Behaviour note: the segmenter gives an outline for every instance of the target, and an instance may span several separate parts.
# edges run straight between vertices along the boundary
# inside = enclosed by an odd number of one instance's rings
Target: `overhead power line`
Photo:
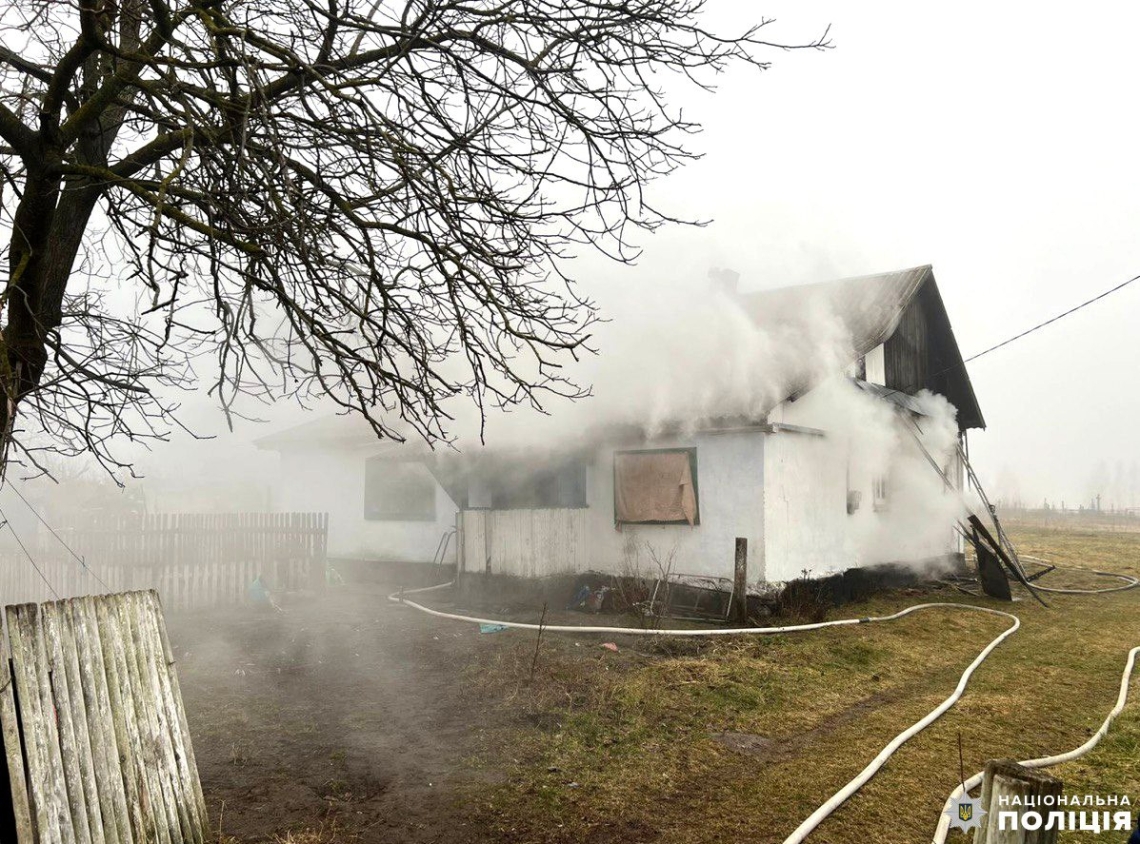
[[[989,353],[1005,346],[1080,310],[1100,300],[1140,279],[1140,275],[1137,275],[1062,313],[1055,316],[966,359],[965,363],[973,361]]]
[[[79,563],[85,573],[90,575],[106,589],[111,589],[94,570],[90,568],[85,559],[75,552],[71,547],[42,516],[39,512],[14,485],[10,485],[9,489],[14,492],[40,522],[51,534]]]
[[[928,380],[961,368],[964,369],[966,364],[1007,345],[1057,321],[1120,290],[1136,281],[1140,280],[1140,275],[1136,275],[1090,299],[1068,310],[1011,337],[972,356],[928,376]],[[901,393],[898,388],[889,388],[885,396]]]
[[[5,513],[0,508],[0,519],[3,525],[6,525],[29,562],[53,596],[58,600],[60,596],[41,568],[36,562],[8,519]]]

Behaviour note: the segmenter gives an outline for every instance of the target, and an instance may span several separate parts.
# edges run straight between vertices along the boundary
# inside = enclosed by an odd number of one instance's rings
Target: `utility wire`
[[[968,363],[1026,336],[1061,319],[1118,291],[1140,279],[1140,275],[1136,275],[1120,284],[1064,312],[1030,328],[1016,335],[966,359],[963,363]]]
[[[30,553],[16,532],[14,528],[1,508],[0,511],[0,519],[9,529],[30,563],[53,596],[58,600],[60,597],[40,567],[35,561]]]
[[[960,368],[964,369],[966,364],[1007,345],[1082,309],[1139,280],[1140,275],[1136,275],[1119,284],[1076,306],[980,352],[961,361],[927,376],[928,381]],[[903,392],[897,388],[887,388],[884,398]]]
[[[52,535],[80,564],[87,574],[89,574],[93,577],[105,588],[109,590],[111,588],[89,567],[84,558],[77,554],[68,544],[40,514],[36,509],[22,494],[14,485],[8,486],[21,500],[35,516],[47,529]]]

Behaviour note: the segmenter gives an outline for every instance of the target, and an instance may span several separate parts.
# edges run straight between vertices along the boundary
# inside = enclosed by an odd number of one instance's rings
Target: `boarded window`
[[[382,458],[373,458],[366,461],[365,472],[364,518],[370,521],[434,521],[436,517],[435,480],[422,464],[396,461]]]
[[[628,451],[616,452],[614,460],[614,485],[615,519],[617,523],[678,524],[699,525],[699,516],[696,459],[696,449],[666,449],[662,450]]]

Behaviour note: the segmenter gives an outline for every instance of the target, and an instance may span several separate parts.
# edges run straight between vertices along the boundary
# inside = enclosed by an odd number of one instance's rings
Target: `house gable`
[[[882,348],[885,387],[912,395],[925,388],[944,396],[957,408],[959,430],[986,427],[930,264],[892,272],[759,292],[742,296],[741,303],[759,324],[799,327],[802,334],[812,336],[812,322],[823,313],[832,315],[841,322],[848,335],[850,361],[853,365]],[[794,372],[789,374],[788,397],[803,394],[814,385],[809,378]]]

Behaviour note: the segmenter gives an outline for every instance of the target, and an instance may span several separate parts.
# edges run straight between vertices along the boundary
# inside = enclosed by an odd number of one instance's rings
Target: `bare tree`
[[[0,374],[3,459],[41,465],[36,452],[92,453],[110,469],[123,468],[112,445],[117,438],[163,438],[176,419],[175,389],[208,385],[228,414],[242,394],[267,399],[320,395],[368,419],[378,435],[400,437],[409,428],[432,442],[448,439],[448,398],[468,395],[480,408],[540,402],[544,394],[581,395],[560,367],[586,343],[596,310],[563,272],[565,257],[588,245],[624,262],[636,256],[627,234],[674,220],[645,200],[644,185],[695,156],[683,142],[697,127],[668,105],[663,91],[671,82],[701,86],[733,62],[763,69],[766,49],[826,48],[826,37],[797,46],[763,41],[767,20],[732,38],[705,29],[703,0],[4,0],[0,22],[0,224],[7,236]]]

